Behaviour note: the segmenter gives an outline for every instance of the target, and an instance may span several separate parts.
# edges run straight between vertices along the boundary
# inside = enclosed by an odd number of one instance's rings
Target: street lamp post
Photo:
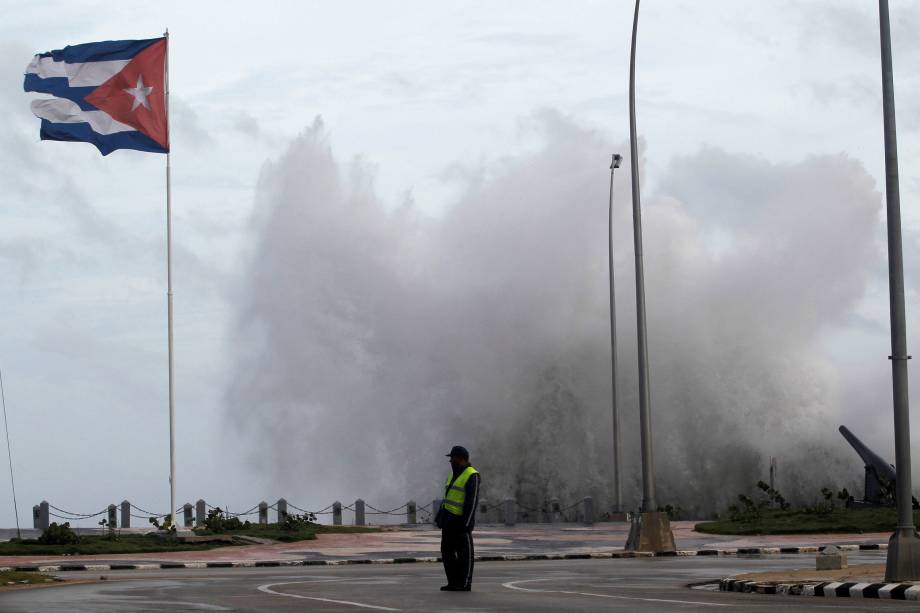
[[[889,542],[886,569],[886,581],[920,580],[920,543],[913,523],[912,502],[908,384],[906,328],[897,149],[889,11],[887,0],[879,0],[886,185],[890,312],[891,322],[891,359],[892,367],[896,476],[897,527]]]
[[[640,415],[641,459],[643,483],[642,513],[634,519],[626,545],[627,550],[663,552],[677,550],[667,513],[659,512],[655,494],[650,411],[650,390],[648,368],[647,334],[642,246],[641,213],[635,91],[635,65],[639,9],[640,1],[636,0],[631,42],[629,97],[631,174],[636,284],[638,357],[638,376]]]
[[[612,389],[612,416],[613,458],[614,462],[613,477],[614,502],[612,511],[617,514],[622,513],[621,465],[620,434],[617,395],[617,354],[616,331],[616,316],[614,270],[613,231],[613,188],[614,170],[620,167],[622,156],[618,154],[613,154],[610,167],[610,181],[608,217],[609,288],[610,300],[610,314]]]
[[[647,333],[644,282],[644,271],[642,245],[641,213],[638,150],[635,105],[635,63],[639,9],[640,1],[636,0],[631,42],[629,97],[631,172],[636,288],[639,389],[641,454],[641,461],[643,484],[643,494],[641,510],[647,512],[657,510],[655,491],[651,433],[650,408],[650,391],[648,369]]]

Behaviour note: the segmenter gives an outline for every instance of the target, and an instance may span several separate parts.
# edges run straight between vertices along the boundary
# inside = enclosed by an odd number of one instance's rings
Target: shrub
[[[204,528],[209,531],[215,533],[221,533],[227,531],[239,530],[250,527],[250,521],[242,522],[237,516],[228,516],[221,508],[217,507],[210,510],[204,522]]]
[[[167,532],[175,532],[176,528],[173,522],[172,514],[167,514],[163,519],[162,525],[157,517],[149,517],[148,519],[149,523],[155,527],[160,531]]]
[[[39,543],[47,545],[64,545],[77,544],[81,538],[70,528],[69,521],[62,524],[51,523],[38,539]]]
[[[305,513],[302,515],[290,514],[286,514],[280,526],[283,530],[293,532],[310,528],[316,526],[316,516],[312,513]]]

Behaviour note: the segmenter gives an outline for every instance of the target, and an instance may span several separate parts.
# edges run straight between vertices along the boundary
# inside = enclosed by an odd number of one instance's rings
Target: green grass
[[[315,539],[318,534],[345,533],[364,533],[379,532],[379,528],[374,528],[350,526],[334,526],[316,525],[310,526],[294,531],[284,530],[277,524],[262,525],[258,524],[252,524],[248,527],[237,530],[229,530],[221,533],[233,536],[247,536],[270,539],[282,542],[290,542]],[[206,531],[196,531],[196,534],[211,534]]]
[[[801,510],[779,511],[764,511],[759,520],[732,521],[727,519],[700,523],[694,527],[697,532],[712,534],[739,535],[751,535],[760,534],[767,535],[821,533],[856,533],[893,531],[897,524],[895,508],[854,508],[852,509],[837,509],[827,514],[810,513]],[[914,511],[914,524],[920,523],[920,511]]]
[[[27,584],[42,584],[55,582],[55,579],[41,573],[33,572],[6,571],[0,573],[0,589],[11,586],[10,584],[20,585]]]
[[[128,535],[120,535],[116,540],[106,536],[80,536],[80,543],[65,545],[48,545],[39,543],[35,540],[30,540],[0,542],[0,555],[87,555],[94,554],[147,553],[206,550],[228,545],[231,543],[201,543],[189,544],[163,539],[154,534],[141,535],[132,534]]]
[[[80,536],[80,543],[67,545],[47,545],[31,540],[0,542],[0,556],[27,555],[72,555],[154,553],[180,551],[201,551],[243,543],[214,542],[204,543],[184,543],[162,538],[154,534],[122,534],[116,539],[106,536]],[[232,536],[251,536],[285,542],[290,542],[315,539],[318,534],[333,533],[357,533],[378,532],[377,528],[342,526],[311,526],[295,531],[285,531],[276,524],[262,525],[257,524],[240,530],[226,531],[222,533]],[[196,531],[195,534],[212,534],[206,531]]]

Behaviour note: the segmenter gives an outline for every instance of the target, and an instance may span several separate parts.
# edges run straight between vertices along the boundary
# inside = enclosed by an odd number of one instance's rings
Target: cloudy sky
[[[104,157],[87,144],[40,142],[21,76],[33,54],[85,41],[154,37],[170,28],[179,499],[203,498],[238,509],[282,496],[313,508],[365,494],[348,484],[285,482],[263,462],[274,450],[257,418],[240,420],[239,398],[251,399],[256,388],[244,368],[264,346],[240,331],[255,286],[265,280],[265,219],[273,209],[272,190],[287,163],[301,159],[289,146],[321,116],[334,159],[372,184],[373,200],[390,213],[408,205],[428,224],[456,218],[472,188],[500,180],[542,151],[567,151],[567,133],[590,141],[593,158],[580,161],[593,190],[596,224],[604,226],[608,153],[626,152],[628,63],[632,8],[629,2],[283,2],[109,3],[0,1],[0,107],[9,124],[0,141],[0,304],[0,348],[21,519],[43,498],[62,508],[89,513],[126,498],[147,509],[165,510],[168,501],[168,445],[166,384],[164,156],[124,151]],[[680,201],[703,229],[700,245],[715,254],[752,234],[750,219],[805,245],[833,225],[833,206],[819,206],[829,223],[800,223],[795,215],[765,218],[756,204],[772,182],[812,182],[801,198],[803,208],[831,193],[841,202],[861,196],[871,215],[840,215],[869,228],[858,246],[865,259],[839,258],[848,269],[867,269],[843,291],[827,290],[848,305],[838,313],[831,302],[819,305],[835,318],[835,328],[812,336],[826,381],[859,382],[818,388],[833,417],[861,425],[863,438],[891,457],[887,305],[882,198],[883,159],[877,16],[872,2],[811,0],[771,2],[647,0],[641,14],[638,61],[639,132],[645,143],[644,191],[650,203]],[[920,41],[920,1],[891,3],[911,338],[918,340],[917,277],[920,272]],[[817,286],[824,273],[806,261],[776,263],[806,269]],[[0,505],[0,526],[13,525],[12,504]],[[665,284],[663,271],[650,262],[650,285]],[[333,464],[350,460],[329,456],[291,470],[308,472],[320,460]],[[572,173],[565,156],[559,156],[559,173]],[[424,448],[427,454],[448,444],[438,439]],[[628,271],[630,252],[624,243],[620,259]],[[832,155],[835,163],[811,162]]]

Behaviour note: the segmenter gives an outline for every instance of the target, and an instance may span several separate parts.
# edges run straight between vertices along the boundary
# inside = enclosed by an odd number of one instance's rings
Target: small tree
[[[80,538],[70,527],[69,521],[62,524],[51,523],[47,529],[43,531],[42,535],[37,539],[39,543],[49,545],[69,545],[79,543]]]

